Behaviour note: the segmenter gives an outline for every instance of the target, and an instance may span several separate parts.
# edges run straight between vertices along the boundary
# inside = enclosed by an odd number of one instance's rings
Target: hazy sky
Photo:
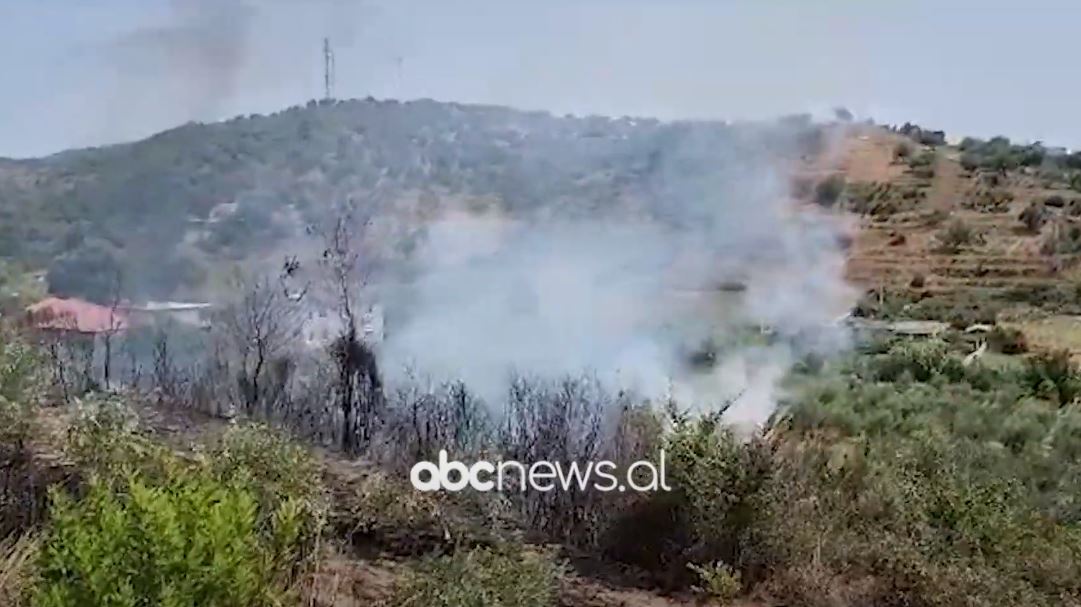
[[[532,0],[0,0],[0,156],[33,156],[68,148],[134,139],[191,120],[215,120],[241,113],[266,113],[322,95],[322,36],[331,35],[337,51],[337,98],[372,96],[496,103],[563,113],[637,114],[663,117],[760,118],[845,105],[861,116],[892,122],[911,120],[959,135],[1006,135],[1081,148],[1081,73],[1076,38],[1081,29],[1081,1],[1065,0]]]

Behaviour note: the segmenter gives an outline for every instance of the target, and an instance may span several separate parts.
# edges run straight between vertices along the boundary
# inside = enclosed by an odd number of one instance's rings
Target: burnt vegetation
[[[260,580],[257,586],[237,586],[247,604],[265,604],[312,590],[303,573],[316,565],[315,543],[343,537],[346,551],[377,547],[402,556],[425,555],[415,571],[397,585],[392,599],[403,605],[448,591],[451,576],[472,580],[461,592],[510,597],[512,604],[553,605],[562,595],[565,576],[609,576],[619,569],[635,572],[636,585],[671,592],[765,596],[808,604],[918,604],[1057,605],[1080,596],[1076,503],[1081,456],[1075,447],[1081,376],[1065,354],[1034,355],[1013,371],[963,362],[963,347],[944,340],[906,339],[868,344],[867,349],[824,367],[804,367],[789,378],[788,402],[766,426],[746,436],[725,425],[720,414],[690,414],[676,403],[648,402],[628,392],[613,392],[589,375],[551,380],[521,376],[510,381],[504,403],[484,402],[460,382],[432,386],[419,380],[379,389],[381,403],[345,426],[341,408],[331,412],[339,431],[306,436],[287,410],[305,416],[300,393],[262,380],[254,407],[248,382],[221,391],[237,390],[240,420],[264,419],[288,429],[293,439],[242,423],[202,457],[183,461],[135,430],[138,395],[80,395],[79,417],[64,448],[74,464],[62,470],[46,469],[28,448],[43,412],[39,398],[55,391],[46,357],[15,334],[5,333],[3,395],[6,431],[4,525],[15,534],[44,529],[31,540],[48,556],[18,561],[24,596],[101,596],[72,570],[135,586],[148,597],[174,592],[208,592],[238,579]],[[585,490],[425,497],[397,479],[416,461],[432,459],[440,448],[465,461],[484,455],[526,461],[612,460],[622,467],[664,453],[671,492],[626,493]],[[192,568],[184,587],[162,588],[159,577],[125,581],[84,569],[102,560],[69,561],[69,544],[177,572]],[[313,439],[362,457],[380,470],[321,492],[318,472],[300,442]],[[163,541],[187,551],[187,564],[168,564],[132,548],[108,548],[110,516],[131,522],[125,546],[150,546]],[[200,559],[224,558],[183,544],[184,536],[203,547],[228,538],[240,569],[200,568]],[[196,525],[205,493],[216,496],[218,516],[230,516],[230,527],[203,531]],[[991,337],[1000,353],[1024,352],[1023,337],[1002,330]],[[173,407],[196,407],[185,391],[173,395]],[[332,394],[340,377],[334,371],[322,389]],[[343,438],[350,427],[367,429],[352,442]],[[555,542],[564,547],[554,552],[528,546]],[[436,604],[473,605],[467,597]],[[58,605],[79,605],[81,599],[59,598]],[[188,376],[180,386],[209,381]],[[320,514],[330,498],[331,517]],[[139,393],[159,391],[147,383]]]
[[[706,160],[695,152],[667,161],[658,150],[673,138],[705,148],[732,135],[721,126],[558,118],[489,108],[365,101],[325,104],[216,125],[190,125],[131,146],[74,152],[26,164],[39,181],[8,183],[1,213],[27,221],[1,224],[0,244],[20,257],[0,273],[1,289],[40,298],[43,282],[26,275],[41,267],[52,290],[116,306],[124,283],[165,297],[223,273],[229,296],[201,325],[168,320],[94,336],[31,330],[22,321],[23,295],[0,300],[0,538],[0,604],[62,607],[105,605],[333,606],[368,601],[395,606],[497,607],[607,604],[591,584],[649,593],[656,601],[821,606],[1081,606],[1081,374],[1069,352],[1040,350],[1018,328],[996,323],[1005,307],[1023,303],[1050,314],[1081,312],[1081,291],[1061,283],[1026,282],[992,292],[931,293],[925,275],[916,273],[905,290],[868,292],[853,315],[879,320],[938,320],[949,326],[933,337],[857,336],[854,351],[826,360],[803,357],[783,376],[778,409],[762,427],[735,427],[724,416],[744,395],[717,404],[655,399],[604,382],[591,372],[553,377],[522,371],[509,377],[499,398],[485,400],[465,381],[431,381],[420,369],[389,382],[365,325],[367,286],[401,252],[370,248],[384,202],[408,190],[439,188],[439,195],[491,196],[500,210],[528,215],[542,202],[573,218],[578,199],[612,209],[633,198],[661,199]],[[575,462],[611,460],[622,475],[638,460],[664,461],[670,490],[645,493],[595,490],[419,493],[406,482],[413,463],[435,460],[442,449],[453,459]],[[907,124],[894,157],[908,166],[904,184],[847,182],[841,174],[796,186],[800,199],[881,219],[921,208],[945,136]],[[998,140],[965,143],[966,167],[988,176],[970,200],[987,213],[1009,210],[1006,172],[1023,167],[1072,171],[1074,159]],[[1081,233],[1070,220],[1077,200],[1056,193],[1005,218],[1056,256],[1081,252]],[[225,273],[207,259],[257,257],[259,238],[299,234],[318,243],[316,256]],[[940,256],[982,246],[981,229],[937,210],[925,218]],[[144,282],[138,254],[159,245],[179,282]],[[709,338],[686,356],[696,369],[714,369],[725,346]],[[378,575],[349,577],[380,559],[396,563],[389,586],[378,590]],[[822,133],[796,117],[798,146],[816,149]],[[314,307],[327,330],[315,336],[302,330]],[[113,216],[121,203],[151,225]],[[74,204],[61,193],[74,184],[87,194]],[[318,200],[344,201],[330,213],[313,207]],[[755,327],[747,340],[776,340]],[[149,209],[151,197],[161,197],[162,216]],[[189,241],[176,232],[195,224]]]

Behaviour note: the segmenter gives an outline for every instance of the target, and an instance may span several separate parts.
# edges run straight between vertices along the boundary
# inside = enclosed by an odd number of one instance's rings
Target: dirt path
[[[964,183],[964,178],[961,173],[962,169],[958,161],[942,151],[937,151],[934,168],[935,174],[926,199],[927,206],[932,209],[953,212],[962,193],[961,189]]]
[[[894,149],[900,138],[888,136],[881,132],[874,131],[847,139],[844,144],[845,148],[836,169],[844,173],[849,181],[862,182],[883,182],[895,180],[903,174],[905,166],[894,162]]]

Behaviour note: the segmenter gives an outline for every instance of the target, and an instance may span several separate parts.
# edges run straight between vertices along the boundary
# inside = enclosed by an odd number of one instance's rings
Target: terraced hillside
[[[1081,342],[1063,341],[1062,330],[1039,330],[1044,325],[1072,329],[1079,311],[1077,294],[1081,199],[1072,155],[1055,155],[1036,147],[967,140],[960,145],[925,146],[904,135],[876,127],[857,130],[847,141],[836,167],[846,180],[840,203],[859,216],[859,229],[853,238],[847,270],[850,279],[869,291],[864,312],[872,316],[945,320],[961,325],[999,321],[1021,326],[1037,345],[1068,348],[1081,355]],[[1039,150],[1040,157],[1024,158],[1028,150]]]

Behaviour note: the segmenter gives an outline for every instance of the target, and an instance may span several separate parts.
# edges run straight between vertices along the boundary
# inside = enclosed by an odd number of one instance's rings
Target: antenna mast
[[[329,38],[325,37],[323,46],[324,62],[324,70],[325,100],[330,100],[332,97],[334,81],[334,57]]]

